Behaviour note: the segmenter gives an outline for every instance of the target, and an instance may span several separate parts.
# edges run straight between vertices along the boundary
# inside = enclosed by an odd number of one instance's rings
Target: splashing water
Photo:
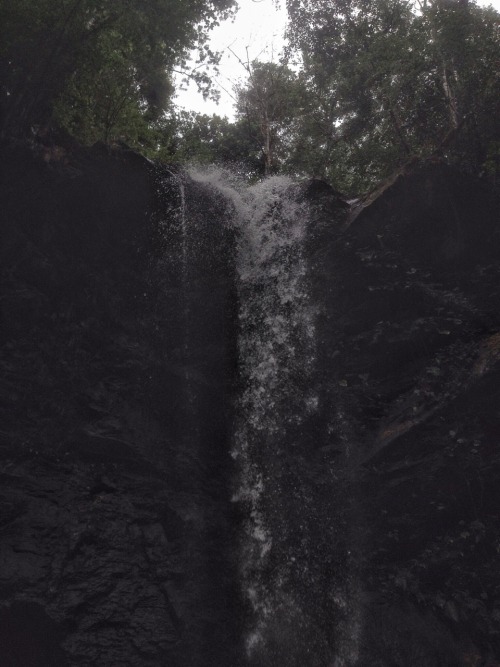
[[[248,633],[247,646],[250,654],[262,638],[268,618],[276,612],[277,581],[264,583],[264,574],[273,550],[273,534],[267,519],[266,506],[273,486],[280,482],[269,468],[279,449],[283,450],[290,427],[298,425],[308,415],[317,409],[318,400],[313,391],[312,373],[315,362],[315,329],[307,282],[307,268],[303,250],[307,216],[307,205],[298,203],[290,194],[293,189],[291,180],[283,177],[273,177],[250,188],[236,188],[228,184],[226,175],[217,171],[207,173],[193,172],[191,177],[214,186],[233,202],[235,209],[234,223],[239,237],[237,265],[239,284],[239,349],[240,371],[244,387],[239,403],[239,419],[234,439],[233,456],[239,462],[240,480],[234,499],[243,502],[248,509],[248,515],[241,566],[246,593],[256,614],[256,626]]]
[[[309,525],[316,515],[316,501],[311,495],[311,482],[304,480],[300,465],[308,456],[305,434],[318,417],[321,401],[317,369],[317,345],[316,322],[318,311],[313,302],[306,248],[310,216],[309,205],[288,177],[272,177],[251,187],[240,185],[229,174],[217,169],[206,171],[190,171],[191,177],[222,194],[234,207],[233,224],[237,234],[237,261],[239,309],[239,368],[241,383],[232,453],[238,464],[239,478],[233,500],[245,506],[247,519],[242,542],[240,566],[244,590],[253,611],[253,622],[247,633],[246,644],[249,663],[265,667],[313,667],[333,664],[334,651],[326,638],[328,631],[316,629],[322,623],[309,612],[316,606],[314,589],[320,587],[317,571],[319,566]],[[337,664],[355,664],[355,655],[346,662]]]

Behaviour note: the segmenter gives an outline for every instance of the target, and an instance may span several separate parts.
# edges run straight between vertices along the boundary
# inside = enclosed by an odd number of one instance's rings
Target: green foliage
[[[59,124],[68,129],[70,133],[89,145],[100,139],[107,141],[114,137],[122,135],[131,143],[137,143],[139,133],[147,131],[147,121],[141,108],[142,102],[140,92],[130,74],[130,50],[124,52],[115,33],[104,33],[98,40],[90,61],[82,63],[77,75],[70,77],[63,92],[54,103],[54,116]]]
[[[289,139],[293,136],[292,127],[308,106],[306,89],[300,77],[284,64],[254,62],[247,65],[248,78],[246,84],[236,87],[237,105],[237,114],[240,124],[244,123],[250,140],[259,149],[255,157],[262,162],[264,173],[268,174],[277,169],[277,164],[286,162],[288,153],[293,149]]]
[[[301,70],[297,73],[283,63],[242,63],[247,72],[246,81],[235,88],[237,122],[217,129],[212,119],[194,116],[181,122],[180,159],[228,160],[228,152],[247,164],[251,173],[269,174],[278,170],[300,176],[310,175],[325,178],[347,194],[357,194],[370,189],[404,163],[417,157],[438,156],[476,173],[498,180],[498,147],[500,140],[498,65],[500,54],[499,15],[492,9],[479,8],[472,2],[425,1],[419,10],[408,0],[288,0],[290,23],[288,32],[293,49],[300,51]]]
[[[208,30],[231,11],[235,0],[18,0],[0,0],[0,131],[3,135],[24,134],[54,121],[84,143],[122,139],[146,153],[180,161],[219,162],[243,165],[245,172],[254,176],[280,171],[326,178],[349,194],[367,190],[408,159],[437,155],[497,182],[500,130],[498,64],[500,56],[499,14],[491,8],[479,8],[473,0],[295,0],[288,0],[290,51],[301,53],[299,73],[282,63],[244,62],[247,80],[235,89],[237,116],[235,124],[217,116],[171,112],[173,68],[185,68],[188,51],[197,45],[199,54],[192,76],[207,95],[211,83],[204,66],[216,64],[218,58],[207,45]]]
[[[174,145],[169,149],[174,151],[175,159],[182,162],[215,163],[230,165],[248,178],[256,178],[277,170],[279,165],[285,165],[297,137],[292,129],[306,105],[306,91],[299,77],[284,65],[256,61],[248,65],[246,83],[235,87],[237,118],[235,123],[216,115],[211,116],[187,112],[181,112],[171,118],[175,128]]]
[[[349,192],[369,188],[403,162],[414,156],[426,156],[438,153],[477,173],[481,172],[492,144],[500,138],[498,71],[500,49],[499,16],[493,9],[480,9],[473,2],[449,1],[420,2],[420,12],[407,0],[287,0],[290,17],[289,35],[294,48],[300,51],[309,92],[315,103],[297,131],[302,137],[297,144],[296,161],[314,168],[314,172],[326,178],[338,178],[337,185]]]
[[[210,164],[215,163],[233,167],[250,177],[257,174],[261,171],[261,163],[259,153],[259,143],[255,141],[256,129],[248,126],[247,120],[240,120],[233,123],[226,118],[214,114],[212,116],[190,112],[182,111],[176,115],[171,117],[169,132],[174,137],[168,149],[161,149],[160,156],[165,159],[174,159],[182,163]]]
[[[198,45],[203,59],[210,63],[215,57],[206,46],[207,30],[228,13],[234,4],[233,0],[150,0],[146,3],[138,0],[64,0],[0,0],[0,70],[2,81],[0,97],[0,127],[3,134],[24,134],[34,125],[46,124],[55,115],[58,121],[81,140],[109,139],[121,136],[137,139],[160,118],[168,103],[172,90],[170,75],[175,64],[183,61],[188,50]]]

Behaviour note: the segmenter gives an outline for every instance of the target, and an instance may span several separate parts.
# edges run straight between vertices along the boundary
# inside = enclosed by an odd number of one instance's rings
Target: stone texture
[[[196,241],[189,249],[191,263],[182,271],[182,204],[176,170],[160,170],[124,149],[31,146],[5,143],[1,157],[0,296],[0,663],[14,667],[156,667],[235,667],[247,664],[241,644],[248,613],[238,593],[239,508],[230,502],[232,466],[228,452],[236,378],[236,313],[232,237],[224,225],[226,204],[203,187],[185,180],[189,221]],[[302,605],[296,608],[284,599],[287,624],[276,629],[276,645],[258,665],[329,667],[340,650],[358,667],[498,666],[500,659],[500,449],[500,360],[498,203],[482,184],[442,164],[412,164],[352,208],[319,180],[296,187],[295,196],[308,198],[314,210],[310,225],[311,294],[319,306],[317,376],[320,411],[296,431],[285,461],[270,461],[280,489],[279,504],[269,500],[269,523],[281,545],[273,559],[292,552],[302,554],[308,572],[289,562],[289,578]]]
[[[1,157],[1,303],[0,556],[0,662],[11,667],[124,666],[239,664],[242,613],[235,573],[233,506],[229,503],[228,400],[232,378],[234,283],[231,263],[224,260],[232,240],[223,233],[213,243],[214,256],[198,255],[187,285],[165,260],[165,248],[178,258],[181,246],[179,183],[172,171],[158,169],[130,151],[97,146],[88,151],[72,146],[50,152],[48,147],[6,143]],[[198,203],[194,192],[188,222],[200,231],[225,213],[223,206]],[[188,427],[184,405],[187,395],[197,420]],[[189,320],[184,319],[187,293]]]
[[[498,201],[481,183],[442,164],[413,164],[352,209],[347,225],[320,227],[312,251],[316,268],[316,292],[323,303],[320,368],[325,369],[323,385],[336,421],[337,446],[320,453],[326,460],[335,459],[337,469],[343,470],[347,496],[354,502],[340,502],[354,527],[344,529],[349,570],[359,586],[352,603],[359,607],[363,626],[359,665],[495,665],[500,655],[498,615],[500,588],[498,553],[500,548],[498,476],[500,460],[498,447],[500,372],[498,351],[500,264]]]

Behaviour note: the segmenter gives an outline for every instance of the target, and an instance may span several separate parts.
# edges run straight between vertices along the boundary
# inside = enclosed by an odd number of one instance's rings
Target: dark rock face
[[[337,436],[340,446],[329,455],[338,456],[350,503],[343,503],[349,524],[346,550],[361,591],[357,602],[362,626],[358,665],[493,665],[500,655],[499,495],[498,491],[500,415],[498,408],[500,387],[499,320],[500,251],[497,207],[491,194],[481,185],[443,165],[423,165],[401,174],[351,214],[350,224],[339,233],[320,227],[318,249],[313,249],[318,300],[324,304],[320,331],[325,393],[338,413]]]
[[[180,182],[172,172],[161,172],[133,153],[105,149],[62,151],[5,145],[1,165],[1,377],[0,620],[0,663],[20,667],[78,665],[179,665],[238,664],[241,616],[232,549],[236,523],[229,500],[229,463],[230,387],[234,364],[234,280],[227,257],[232,241],[217,222],[224,218],[224,205],[203,203],[188,182],[185,186],[192,203],[189,210],[180,211]],[[223,230],[212,242],[212,256],[189,249],[193,269],[183,281],[172,267],[181,254],[180,219],[184,215],[201,239],[210,221]],[[190,403],[189,446],[183,439],[187,430],[186,399]]]
[[[156,168],[129,151],[62,149],[5,144],[1,158],[0,225],[0,663],[11,666],[236,667],[248,664],[242,646],[247,613],[240,598],[237,565],[240,517],[230,500],[232,469],[229,447],[236,380],[237,308],[234,285],[234,237],[224,222],[229,213],[225,201],[172,170]],[[310,617],[288,615],[290,628],[276,627],[276,652],[258,665],[331,667],[331,657],[343,642],[351,647],[344,664],[371,667],[496,666],[500,661],[500,412],[500,241],[495,201],[483,186],[441,164],[410,167],[351,211],[341,197],[317,180],[304,184],[295,193],[311,202],[310,239],[311,293],[319,308],[317,377],[320,411],[298,430],[286,465],[276,469],[288,494],[286,512],[270,507],[270,528],[311,555],[308,580],[297,570],[295,583]],[[321,647],[315,655],[296,635],[298,625]],[[347,610],[344,617],[330,590],[343,591]],[[301,533],[286,528],[306,517]],[[284,641],[290,648],[290,661],[281,651]]]

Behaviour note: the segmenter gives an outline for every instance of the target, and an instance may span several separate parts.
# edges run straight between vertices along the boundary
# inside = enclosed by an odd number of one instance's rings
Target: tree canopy
[[[285,0],[289,14],[287,54],[278,62],[243,62],[245,80],[234,88],[236,122],[215,116],[175,111],[172,107],[172,71],[186,66],[189,49],[198,48],[198,60],[192,75],[206,91],[211,82],[203,65],[218,62],[208,45],[209,30],[234,10],[237,1],[233,0],[15,0],[0,0],[0,130],[3,135],[26,133],[54,122],[84,143],[122,139],[148,153],[179,161],[218,161],[240,165],[252,177],[278,172],[322,177],[349,194],[367,190],[407,160],[437,156],[496,182],[500,173],[500,15],[491,8],[481,8],[472,0]]]
[[[233,143],[234,154],[248,164],[248,174],[266,174],[280,171],[302,176],[310,175],[324,178],[346,192],[354,194],[367,190],[407,161],[422,158],[444,159],[476,174],[498,179],[500,168],[500,16],[494,9],[480,7],[470,0],[288,0],[290,48],[281,62],[241,62],[247,78],[234,89],[237,121],[225,127],[221,141],[227,146],[228,136],[246,147],[241,153]],[[184,125],[183,136],[193,136]],[[287,65],[295,59],[299,65]]]
[[[171,75],[174,65],[185,62],[188,51],[197,46],[199,50],[199,61],[213,62],[216,58],[207,45],[207,35],[211,27],[227,15],[235,4],[233,0],[112,0],[0,0],[0,128],[3,134],[25,133],[34,125],[44,124],[53,117],[80,139],[87,141],[119,135],[120,131],[135,137],[160,118],[172,93]],[[201,83],[206,82],[201,73],[197,75]]]
[[[246,65],[248,79],[246,85],[240,85],[235,87],[237,116],[240,122],[245,123],[249,135],[258,149],[257,158],[261,161],[264,174],[267,175],[278,169],[279,164],[286,162],[289,147],[287,139],[293,136],[293,125],[308,106],[306,89],[300,77],[284,64],[270,63],[255,61]]]
[[[353,190],[368,186],[412,156],[426,156],[436,153],[446,154],[448,158],[477,171],[483,168],[492,150],[498,150],[500,127],[498,120],[500,35],[498,13],[490,8],[480,8],[470,0],[424,0],[415,4],[407,0],[287,0],[290,18],[289,35],[293,47],[301,53],[305,78],[311,95],[316,101],[301,133],[310,145],[301,152],[313,156],[312,168],[324,176],[342,180],[342,186]]]

